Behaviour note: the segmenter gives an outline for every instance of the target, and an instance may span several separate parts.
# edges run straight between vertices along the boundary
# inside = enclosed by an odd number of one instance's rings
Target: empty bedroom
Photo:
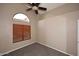
[[[78,56],[79,54],[79,36],[78,38],[79,34],[79,3],[0,3],[0,56]]]

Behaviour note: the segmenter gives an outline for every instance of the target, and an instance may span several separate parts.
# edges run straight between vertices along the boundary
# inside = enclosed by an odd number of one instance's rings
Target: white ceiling
[[[43,11],[39,10],[39,14],[43,14],[49,11],[54,9],[55,8],[59,7],[60,6],[65,4],[63,3],[42,3],[38,6],[47,8],[47,11]],[[28,7],[28,6],[27,5],[27,7]]]
[[[46,7],[47,9],[47,11],[39,11],[40,14],[42,14],[49,11],[53,10],[53,9],[58,7],[62,5],[64,5],[64,3],[41,3],[40,6],[42,7]]]
[[[41,3],[40,6],[42,7],[46,7],[47,9],[47,11],[49,11],[60,6],[64,4],[65,3]]]

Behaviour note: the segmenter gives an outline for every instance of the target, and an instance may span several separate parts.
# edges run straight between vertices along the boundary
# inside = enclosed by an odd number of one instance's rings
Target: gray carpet
[[[28,46],[22,48],[12,52],[4,55],[2,56],[69,56],[65,54],[50,48],[40,44],[36,43],[35,43],[33,44],[32,44]]]

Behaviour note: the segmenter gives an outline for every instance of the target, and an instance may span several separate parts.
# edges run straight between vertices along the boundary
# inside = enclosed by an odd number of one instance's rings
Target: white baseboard
[[[30,43],[27,45],[22,46],[11,50],[3,53],[0,53],[0,56],[7,54],[11,52],[19,49],[32,44],[36,42],[31,42],[33,43]]]
[[[69,55],[70,56],[74,56],[66,52],[60,50],[53,47],[53,48],[51,46],[44,44],[43,44],[39,42],[38,43],[40,44],[48,47],[53,49],[65,54]]]

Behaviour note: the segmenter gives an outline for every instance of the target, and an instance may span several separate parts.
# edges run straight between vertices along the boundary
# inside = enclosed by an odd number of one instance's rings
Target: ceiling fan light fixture
[[[34,10],[38,10],[38,7],[34,6],[31,8]]]

